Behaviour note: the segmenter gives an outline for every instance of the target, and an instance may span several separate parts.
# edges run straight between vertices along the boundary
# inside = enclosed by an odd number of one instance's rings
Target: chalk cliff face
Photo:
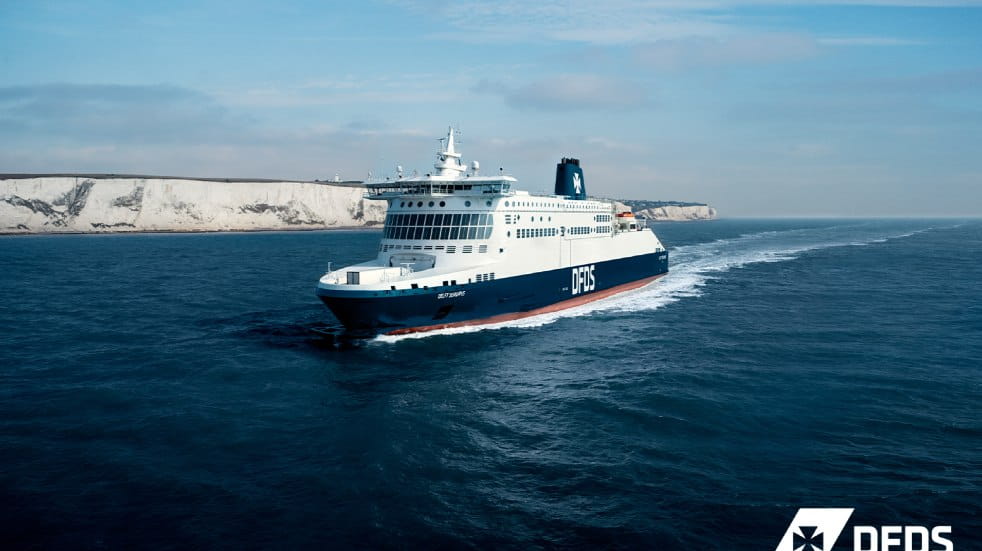
[[[25,176],[0,178],[0,233],[69,233],[165,231],[238,231],[347,228],[380,226],[384,221],[387,202],[363,199],[365,188],[361,185],[282,181],[235,181],[145,177]],[[618,211],[634,210],[635,214],[655,221],[707,220],[716,218],[716,210],[708,205],[688,203],[625,200],[616,204]]]
[[[618,212],[629,211],[633,210],[636,216],[642,217],[656,221],[682,221],[711,220],[717,217],[717,210],[707,205],[697,204],[666,204],[644,208],[637,208],[653,202],[631,202],[631,204],[615,201]]]
[[[297,182],[205,181],[201,180],[127,177],[25,177],[0,180],[0,233],[118,232],[123,231],[219,231],[317,229],[380,226],[385,220],[386,202],[363,199],[365,188],[360,186]]]
[[[666,206],[643,209],[635,212],[635,214],[652,220],[667,221],[679,221],[708,220],[715,219],[717,215],[715,208],[705,205],[693,205],[691,206]]]

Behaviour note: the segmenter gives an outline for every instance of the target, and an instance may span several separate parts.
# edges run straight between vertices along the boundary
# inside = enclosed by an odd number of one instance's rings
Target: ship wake
[[[709,281],[723,277],[726,272],[753,264],[791,261],[809,251],[848,246],[867,246],[909,237],[935,229],[931,227],[907,230],[878,228],[874,225],[859,224],[827,227],[760,232],[670,249],[670,271],[666,276],[642,288],[573,308],[502,323],[458,327],[401,335],[381,335],[374,339],[378,342],[392,343],[407,339],[427,338],[431,336],[464,334],[480,331],[515,328],[524,329],[544,326],[564,318],[577,317],[604,312],[634,312],[655,310],[684,299],[702,296],[704,287]]]

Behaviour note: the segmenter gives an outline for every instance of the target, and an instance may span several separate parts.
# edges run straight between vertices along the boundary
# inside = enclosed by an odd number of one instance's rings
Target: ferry
[[[583,171],[577,158],[563,158],[557,166],[554,195],[537,195],[515,189],[518,180],[505,174],[482,176],[477,160],[466,166],[455,146],[455,130],[451,127],[442,142],[432,174],[405,176],[400,168],[395,179],[367,183],[366,198],[388,201],[388,211],[375,259],[329,271],[319,279],[316,294],[347,329],[395,335],[464,326],[499,323],[566,309],[644,286],[668,272],[668,252],[642,219],[636,219],[630,211],[618,211],[614,202],[588,198]]]

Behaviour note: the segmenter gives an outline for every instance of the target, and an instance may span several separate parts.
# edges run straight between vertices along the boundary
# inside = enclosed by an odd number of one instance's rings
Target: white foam
[[[701,296],[705,283],[725,272],[752,264],[789,261],[808,251],[845,246],[864,246],[912,236],[934,228],[927,228],[899,233],[860,225],[797,229],[782,231],[767,231],[674,248],[670,252],[670,272],[662,278],[642,288],[564,310],[501,323],[451,328],[394,336],[384,335],[376,337],[376,341],[390,343],[439,335],[453,335],[509,328],[533,328],[553,323],[559,319],[582,316],[596,312],[630,312],[654,310],[686,298]]]

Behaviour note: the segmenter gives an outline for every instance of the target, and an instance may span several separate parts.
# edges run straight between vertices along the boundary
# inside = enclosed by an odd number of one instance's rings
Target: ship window
[[[471,202],[468,200],[469,201],[465,201],[465,205],[466,207],[470,207],[471,206]]]
[[[422,201],[418,201],[417,203],[417,207],[422,207],[423,204]]]
[[[449,282],[446,280],[445,280],[442,282],[443,286],[448,286]]]
[[[425,217],[425,221],[420,225],[428,226],[432,226],[433,224],[433,215],[428,213]]]
[[[422,232],[423,228],[421,227],[415,227],[414,239],[418,240],[422,238]]]
[[[445,240],[449,238],[451,228],[446,226],[441,228],[441,230],[440,239],[441,239]]]
[[[423,227],[422,229],[423,231],[421,239],[427,240],[430,239],[431,232],[431,228],[429,227]]]
[[[505,207],[509,207],[510,205],[509,206],[509,201],[505,201]]]
[[[492,205],[491,201],[486,201],[486,206],[490,207]]]
[[[491,237],[493,231],[493,227],[489,226],[485,228],[485,233],[484,238],[486,239]]]
[[[451,285],[457,285],[457,281],[455,280],[451,280]]]
[[[446,205],[445,201],[440,201],[439,206],[441,207],[445,207]]]
[[[433,207],[435,203],[432,201],[431,200],[428,204],[429,207]]]
[[[452,226],[457,226],[461,225],[461,215],[459,214],[454,214],[452,220]]]
[[[509,230],[506,234],[506,236],[510,238],[511,237],[511,233]]]
[[[409,218],[407,223],[405,224],[411,226],[416,225],[417,217],[416,213],[415,214],[409,215]]]
[[[412,283],[411,286],[412,289],[417,289],[419,288],[417,283]]]
[[[456,226],[450,228],[450,235],[449,239],[454,240],[458,239],[459,230],[460,228]]]
[[[475,239],[476,237],[476,233],[478,228],[474,227],[470,227],[469,230],[468,235],[468,239]]]

